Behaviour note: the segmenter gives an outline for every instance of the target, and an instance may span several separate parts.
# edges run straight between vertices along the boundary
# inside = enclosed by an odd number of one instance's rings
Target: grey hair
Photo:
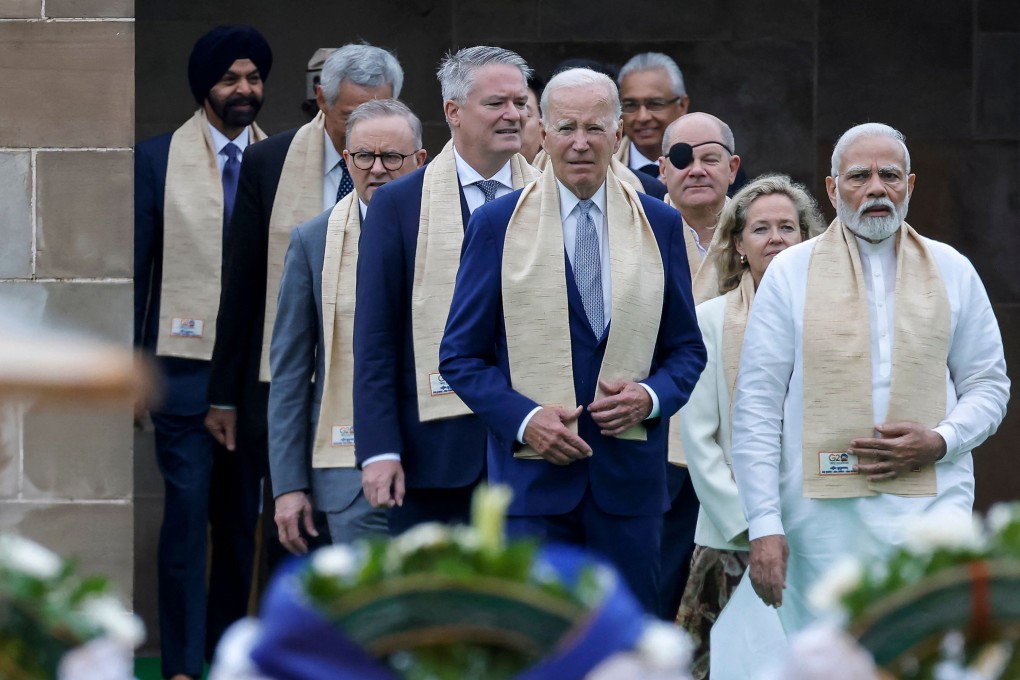
[[[624,77],[631,73],[635,72],[660,69],[665,70],[671,82],[672,88],[675,96],[682,97],[687,94],[682,73],[675,61],[664,53],[647,52],[636,55],[626,62],[619,72],[617,82],[622,84]]]
[[[503,48],[490,46],[476,46],[459,50],[455,53],[447,53],[443,59],[437,72],[444,101],[451,100],[461,104],[465,102],[474,83],[474,75],[478,68],[491,65],[504,65],[519,68],[525,83],[532,74],[532,70],[521,56],[515,52]]]
[[[326,103],[330,108],[336,103],[342,82],[346,81],[361,87],[374,88],[388,85],[392,86],[392,95],[395,99],[400,94],[404,78],[403,70],[396,58],[387,50],[367,44],[347,44],[330,55],[323,65],[320,83]]]
[[[592,86],[602,86],[605,90],[607,95],[606,102],[610,107],[611,113],[611,130],[615,132],[620,123],[621,111],[621,105],[617,86],[610,77],[603,74],[587,68],[574,68],[559,72],[550,80],[543,91],[540,106],[543,124],[548,128],[551,124],[549,117],[549,103],[551,95],[561,89],[567,89]]]
[[[387,117],[401,117],[408,123],[415,139],[415,144],[418,149],[422,148],[422,125],[420,119],[402,102],[396,99],[375,99],[362,103],[348,116],[346,126],[346,137],[349,143],[352,131],[357,124],[364,121],[379,119]]]
[[[670,142],[676,125],[691,116],[695,116],[708,117],[718,124],[720,130],[721,140],[729,149],[731,154],[736,155],[736,150],[735,139],[731,129],[725,122],[713,115],[702,112],[693,112],[684,115],[678,118],[668,125],[664,131],[662,143],[662,152],[664,156],[668,155],[671,146]]]
[[[793,182],[789,176],[778,174],[767,174],[758,177],[743,187],[726,205],[721,213],[718,227],[719,233],[713,241],[710,256],[715,258],[718,270],[720,294],[734,289],[738,286],[742,275],[749,265],[741,263],[735,244],[746,226],[747,212],[751,204],[759,198],[774,194],[786,195],[795,206],[802,240],[812,238],[823,232],[825,225],[815,200],[803,185]]]
[[[838,177],[843,154],[852,143],[864,137],[873,136],[883,136],[893,139],[899,143],[904,153],[906,164],[905,172],[909,175],[911,166],[909,152],[905,143],[905,137],[901,132],[890,126],[882,123],[863,123],[855,126],[846,131],[835,144],[831,159],[831,176]]]

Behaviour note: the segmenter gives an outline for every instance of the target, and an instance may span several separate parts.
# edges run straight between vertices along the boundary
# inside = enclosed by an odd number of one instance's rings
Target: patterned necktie
[[[345,161],[341,158],[338,163],[341,173],[341,178],[338,187],[336,198],[337,203],[346,196],[354,189],[353,182],[346,165]]]
[[[579,201],[579,213],[577,221],[573,266],[575,282],[582,298],[583,306],[593,332],[597,338],[601,337],[605,327],[604,316],[604,305],[601,270],[600,248],[595,222],[590,213],[593,203],[590,199]]]
[[[240,163],[239,157],[240,149],[232,142],[225,145],[221,151],[226,157],[221,177],[223,193],[223,226],[224,236],[226,236],[234,208],[239,175]]]
[[[483,193],[485,198],[484,202],[487,203],[495,199],[497,190],[501,185],[497,180],[480,180],[473,183],[473,185],[479,188]]]

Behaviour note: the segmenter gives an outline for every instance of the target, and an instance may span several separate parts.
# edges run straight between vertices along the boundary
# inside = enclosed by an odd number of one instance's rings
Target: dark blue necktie
[[[472,183],[484,193],[484,203],[488,203],[495,199],[497,190],[502,186],[501,183],[495,180],[480,180]]]
[[[657,179],[660,174],[660,169],[657,163],[650,163],[640,167],[639,170]]]
[[[238,183],[240,164],[240,149],[232,142],[225,145],[221,151],[226,157],[222,173],[222,182],[224,213],[223,217],[224,223],[224,236],[226,237],[234,208]]]
[[[341,176],[339,183],[335,202],[338,202],[350,193],[354,189],[353,182],[346,165],[345,161],[341,158],[338,164],[340,168]]]

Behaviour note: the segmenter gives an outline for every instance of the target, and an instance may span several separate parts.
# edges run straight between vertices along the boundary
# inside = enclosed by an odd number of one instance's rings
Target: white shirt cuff
[[[946,445],[946,453],[942,459],[943,461],[954,460],[957,456],[959,452],[959,448],[960,444],[953,427],[948,424],[941,424],[932,429],[942,437]]]
[[[660,414],[660,407],[658,397],[652,388],[645,384],[639,382],[638,384],[646,390],[652,401],[652,407],[649,415],[644,419],[647,420],[657,418]]]
[[[748,530],[749,540],[754,540],[765,536],[774,535],[785,535],[781,517],[777,515],[770,515],[752,520],[749,524]]]
[[[533,410],[529,412],[522,422],[517,432],[516,438],[519,443],[527,445],[524,439],[524,434],[530,421],[535,414],[543,408],[540,406],[536,406]]]
[[[401,462],[401,455],[397,453],[386,453],[373,456],[365,460],[362,464],[362,469],[376,462],[385,461],[394,461]]]
[[[236,410],[237,406],[233,405],[210,404],[210,408],[214,408],[224,410]]]

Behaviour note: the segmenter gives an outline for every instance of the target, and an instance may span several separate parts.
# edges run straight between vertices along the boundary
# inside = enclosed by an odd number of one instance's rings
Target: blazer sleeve
[[[722,322],[725,305],[715,304],[710,310],[701,305],[697,311],[708,355],[706,367],[694,389],[688,402],[682,409],[681,434],[689,472],[702,509],[725,540],[731,542],[747,528],[737,489],[721,440],[723,428],[729,427],[730,412],[728,391],[725,387],[720,360]]]
[[[308,453],[313,421],[317,415],[312,413],[316,351],[319,335],[319,326],[311,267],[299,227],[291,232],[278,298],[279,303],[270,346],[270,361],[273,373],[269,391],[268,426],[270,472],[275,497],[293,491],[310,489]]]
[[[137,348],[153,341],[145,336],[146,319],[150,309],[152,287],[161,283],[153,280],[157,243],[162,238],[162,217],[157,193],[163,190],[162,182],[158,187],[156,174],[153,167],[154,160],[150,151],[144,146],[138,146],[134,153],[134,326],[133,344]]]
[[[506,221],[502,219],[503,229],[496,228],[492,217],[495,210],[484,208],[475,211],[467,229],[451,307],[440,348],[440,372],[470,409],[482,419],[496,438],[505,445],[512,446],[523,419],[539,404],[512,389],[507,373],[499,364],[498,347],[505,347],[501,278],[503,243]]]
[[[691,287],[691,280],[679,214],[661,203],[656,206],[648,204],[656,199],[645,199],[645,206],[650,218],[663,227],[656,231],[656,236],[665,247],[660,246],[663,256],[665,283],[662,319],[656,346],[656,361],[651,375],[642,382],[652,388],[659,400],[661,418],[665,419],[676,413],[687,401],[706,363],[706,353],[697,322]]]

